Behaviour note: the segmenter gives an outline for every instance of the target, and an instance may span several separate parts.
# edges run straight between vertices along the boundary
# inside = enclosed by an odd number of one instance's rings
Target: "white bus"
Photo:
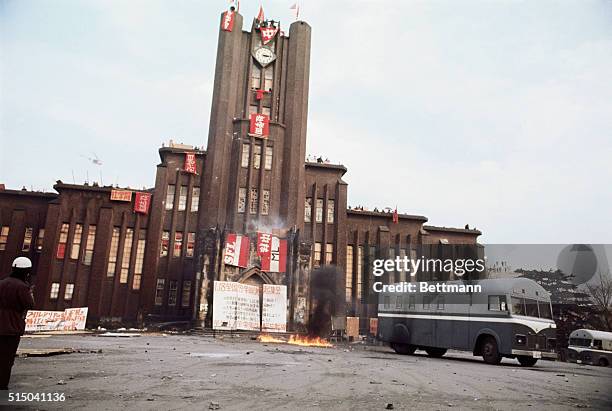
[[[568,361],[585,364],[604,366],[610,366],[612,363],[612,332],[608,332],[593,330],[579,329],[574,331],[570,334],[569,343],[567,351],[567,355]]]

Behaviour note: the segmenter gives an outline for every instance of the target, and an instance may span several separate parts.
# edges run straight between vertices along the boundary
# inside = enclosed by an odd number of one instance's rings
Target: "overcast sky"
[[[463,227],[467,223],[484,231],[483,243],[612,243],[612,1],[302,1],[301,17],[313,27],[308,137],[308,153],[321,154],[348,167],[349,204],[373,207],[398,206],[399,212],[426,215],[432,224]],[[158,147],[167,139],[203,146],[207,138],[219,16],[227,1],[35,1],[0,0],[0,181],[12,188],[50,189],[57,178],[67,182],[99,179],[101,171],[103,182],[135,187],[153,186]],[[289,9],[294,0],[264,1],[266,16],[278,20],[286,30],[292,19]],[[242,0],[240,10],[249,26],[259,7],[259,1]],[[105,163],[100,169],[87,160],[95,153]]]

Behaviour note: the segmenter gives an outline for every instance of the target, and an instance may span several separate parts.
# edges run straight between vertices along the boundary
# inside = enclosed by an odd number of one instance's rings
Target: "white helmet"
[[[30,268],[32,267],[32,263],[30,259],[26,257],[18,257],[13,261],[12,266],[14,268]]]

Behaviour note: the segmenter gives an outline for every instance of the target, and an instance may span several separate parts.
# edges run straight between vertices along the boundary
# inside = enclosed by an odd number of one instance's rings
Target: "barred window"
[[[261,158],[262,148],[261,144],[256,144],[254,145],[253,158],[253,168],[255,169],[259,169],[261,165]]]
[[[331,265],[333,260],[333,244],[329,243],[326,244],[325,257],[325,264],[327,265]]]
[[[317,243],[317,241],[314,245],[314,266],[317,267],[321,265],[321,243]]]
[[[270,200],[270,191],[268,190],[263,190],[262,193],[262,215],[267,215],[269,214]]]
[[[59,293],[60,285],[59,283],[52,283],[51,285],[50,294],[49,298],[53,300],[58,298]]]
[[[327,203],[327,223],[334,223],[335,205],[335,201],[333,200],[328,200]]]
[[[33,228],[31,227],[26,227],[25,229],[24,238],[22,246],[22,252],[29,252],[31,248],[32,239],[33,235]]]
[[[250,144],[244,143],[242,146],[241,166],[245,168],[248,168],[249,164],[250,150]]]
[[[250,190],[250,194],[249,213],[252,214],[256,214],[258,209],[258,192],[257,188],[251,188]]]
[[[323,219],[323,199],[317,199],[316,202],[316,222],[318,223],[322,223]]]
[[[196,235],[195,237],[195,232],[189,232],[187,235],[187,242],[186,257],[193,257],[194,255],[195,241]]]
[[[274,66],[270,66],[264,70],[264,85],[263,89],[267,91],[271,91],[273,86],[273,81],[274,71],[273,73]]]
[[[192,191],[191,204],[191,212],[197,212],[199,208],[200,192],[200,188],[198,187],[193,187]]]
[[[8,242],[8,236],[10,231],[10,227],[8,226],[2,226],[1,230],[0,231],[0,250],[5,250]]]
[[[169,285],[168,306],[175,306],[177,301],[177,281],[170,280]]]
[[[269,147],[267,146],[265,150],[265,170],[271,170],[272,168],[273,154],[273,147]]]
[[[127,283],[128,279],[129,269],[130,264],[131,252],[133,240],[133,229],[127,227],[124,241],[123,254],[121,266],[120,277],[120,283]]]
[[[174,205],[175,189],[176,189],[175,185],[168,185],[167,190],[165,204],[165,209],[168,210],[172,210]]]
[[[405,282],[407,279],[407,273],[402,267],[399,272],[399,281],[401,282]],[[400,249],[400,259],[403,261],[406,256],[407,256],[406,251],[406,249]],[[403,263],[402,266],[403,267]]]
[[[165,279],[157,279],[156,285],[155,298],[155,305],[159,306],[163,304],[163,300],[165,287]]]
[[[246,196],[247,192],[246,188],[239,188],[238,209],[238,213],[244,213],[246,209]]]
[[[168,231],[163,231],[161,241],[160,257],[164,257],[168,255],[170,238],[170,232]]]
[[[60,230],[60,234],[57,251],[56,256],[59,259],[63,259],[65,256],[66,246],[68,238],[69,224],[67,223],[63,223]]]
[[[304,221],[307,222],[311,222],[312,208],[312,198],[308,197],[305,200],[305,208]]]
[[[141,285],[141,281],[143,266],[146,243],[146,230],[140,230],[140,239],[138,240],[136,254],[132,287],[133,290],[139,290]]]
[[[255,64],[252,65],[251,82],[251,89],[257,90],[260,89],[261,85],[261,69]]]
[[[262,107],[262,114],[269,116],[270,116],[271,112],[271,109],[268,107]]]
[[[180,257],[182,253],[183,236],[182,232],[177,231],[175,234],[174,238],[173,255],[175,257]]]
[[[113,277],[115,273],[117,258],[119,242],[120,234],[120,227],[114,227],[113,229],[111,243],[109,252],[107,273],[107,277]]]
[[[42,228],[40,230],[39,228],[38,235],[36,241],[36,250],[37,252],[41,252],[43,247],[44,242],[45,230],[46,229]]]
[[[95,245],[96,229],[97,229],[96,225],[91,225],[88,227],[88,231],[87,238],[85,248],[85,252],[83,256],[83,264],[87,265],[91,265]]]
[[[356,284],[357,294],[356,296],[358,301],[362,300],[363,277],[364,255],[363,246],[358,246],[357,263],[357,273]]]
[[[74,285],[73,283],[70,283],[66,284],[64,296],[64,300],[72,300],[74,289]]]
[[[181,305],[185,308],[190,306],[191,286],[191,281],[184,281],[183,284],[182,294]]]
[[[79,258],[80,246],[82,238],[83,226],[82,224],[76,224],[74,233],[73,238],[70,256],[71,259],[77,259]]]
[[[352,245],[348,245],[346,251],[346,267],[345,272],[346,302],[350,303],[352,302],[353,290],[353,254],[354,248]]]
[[[182,186],[180,187],[179,196],[178,211],[185,211],[186,209],[187,199],[188,187],[186,186]]]

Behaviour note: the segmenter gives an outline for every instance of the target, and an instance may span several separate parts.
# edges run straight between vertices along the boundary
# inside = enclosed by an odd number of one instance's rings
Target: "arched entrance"
[[[264,284],[274,284],[274,282],[266,273],[261,271],[259,268],[254,267],[244,272],[238,280],[239,283],[260,287]]]

